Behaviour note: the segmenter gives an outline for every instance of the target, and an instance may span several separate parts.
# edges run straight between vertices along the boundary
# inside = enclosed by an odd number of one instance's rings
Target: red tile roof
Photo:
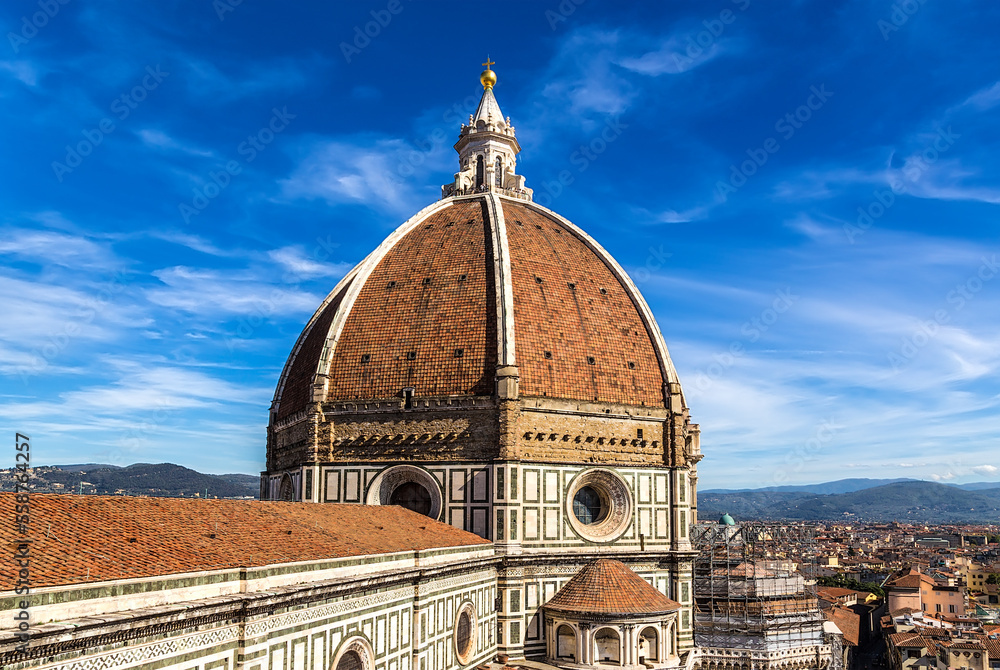
[[[843,634],[844,640],[852,646],[858,646],[860,638],[860,615],[842,607],[834,607],[824,612],[825,616],[836,624]]]
[[[39,494],[30,495],[31,578],[36,587],[233,568],[453,547],[488,545],[487,540],[399,507],[273,502]],[[13,590],[18,574],[13,560],[0,561],[0,591]],[[12,554],[21,537],[10,523],[0,524],[0,543]],[[0,493],[0,516],[14,519],[15,493]]]
[[[668,613],[681,609],[681,605],[665,596],[621,562],[607,559],[598,559],[584,567],[559,590],[544,606],[550,610],[571,613],[618,615],[642,615]]]

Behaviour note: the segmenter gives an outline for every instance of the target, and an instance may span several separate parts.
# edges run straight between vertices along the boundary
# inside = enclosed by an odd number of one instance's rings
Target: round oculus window
[[[398,505],[410,510],[429,517],[432,507],[432,500],[430,492],[421,484],[414,482],[406,482],[396,487],[392,492],[389,499],[389,505]]]
[[[368,505],[397,505],[435,519],[439,519],[443,508],[443,499],[440,487],[436,479],[424,469],[408,465],[400,465],[387,468],[377,475],[370,485],[364,499]]]
[[[611,470],[603,469],[590,469],[582,472],[571,482],[566,503],[567,518],[574,532],[582,538],[594,542],[610,542],[620,536],[627,528],[632,515],[632,499],[630,490],[624,479]]]
[[[573,512],[578,521],[585,525],[591,525],[599,523],[606,517],[608,505],[598,490],[588,484],[578,490],[573,498]]]
[[[471,602],[466,602],[460,609],[456,618],[453,637],[456,655],[459,662],[463,665],[469,664],[472,658],[475,647],[476,635],[476,617],[474,608]]]

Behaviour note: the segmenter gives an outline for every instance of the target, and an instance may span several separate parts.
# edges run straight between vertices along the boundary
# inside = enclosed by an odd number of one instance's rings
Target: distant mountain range
[[[81,464],[37,467],[32,470],[32,490],[36,492],[77,493],[107,495],[135,495],[167,497],[254,498],[259,497],[259,477],[245,474],[232,474],[216,475],[206,474],[181,466],[167,463],[157,464],[140,464],[121,466],[105,464]],[[0,491],[13,491],[13,469],[0,470]]]
[[[872,479],[856,478],[803,486],[779,486],[750,490],[703,490],[698,493],[699,518],[710,519],[728,513],[740,520],[805,520],[900,521],[942,523],[995,523],[1000,516],[1000,483],[980,482],[961,485],[943,484],[910,479]],[[256,498],[259,494],[259,476],[243,474],[210,475],[174,464],[136,464],[125,466],[92,463],[33,468],[32,486],[35,492],[80,493],[88,494],[181,497]],[[0,490],[13,491],[14,470],[0,470]]]
[[[899,521],[942,523],[995,523],[1000,515],[1000,484],[992,484],[992,488],[979,487],[981,483],[968,484],[963,487],[916,480],[891,480],[886,484],[878,483],[886,480],[842,480],[838,482],[799,487],[770,487],[766,489],[739,491],[700,491],[698,495],[699,518],[708,519],[727,513],[738,519],[779,520],[848,520],[884,522]],[[847,491],[826,493],[821,491],[837,491]]]
[[[848,493],[901,482],[923,482],[925,481],[909,478],[884,479],[850,478],[823,483],[808,485],[790,485],[765,487],[754,489],[710,489],[698,491],[700,494],[707,493],[715,494],[742,493],[753,491],[788,492],[797,492],[823,494],[833,494]],[[967,490],[976,490],[1000,488],[1000,482],[974,482],[965,484],[945,484],[945,485]]]

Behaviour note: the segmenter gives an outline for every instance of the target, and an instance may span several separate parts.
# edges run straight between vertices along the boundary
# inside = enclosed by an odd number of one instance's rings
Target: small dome
[[[621,562],[609,559],[598,559],[584,567],[559,590],[545,605],[546,609],[559,612],[607,616],[645,616],[669,613],[681,609],[681,605],[667,597]]]
[[[719,525],[731,526],[735,526],[735,520],[727,512],[719,520]]]

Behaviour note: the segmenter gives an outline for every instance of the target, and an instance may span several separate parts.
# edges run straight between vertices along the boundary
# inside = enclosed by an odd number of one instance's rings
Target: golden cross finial
[[[486,63],[481,64],[487,68],[481,73],[480,80],[485,89],[491,89],[497,80],[496,74],[489,67],[496,62],[490,60],[488,55]]]

